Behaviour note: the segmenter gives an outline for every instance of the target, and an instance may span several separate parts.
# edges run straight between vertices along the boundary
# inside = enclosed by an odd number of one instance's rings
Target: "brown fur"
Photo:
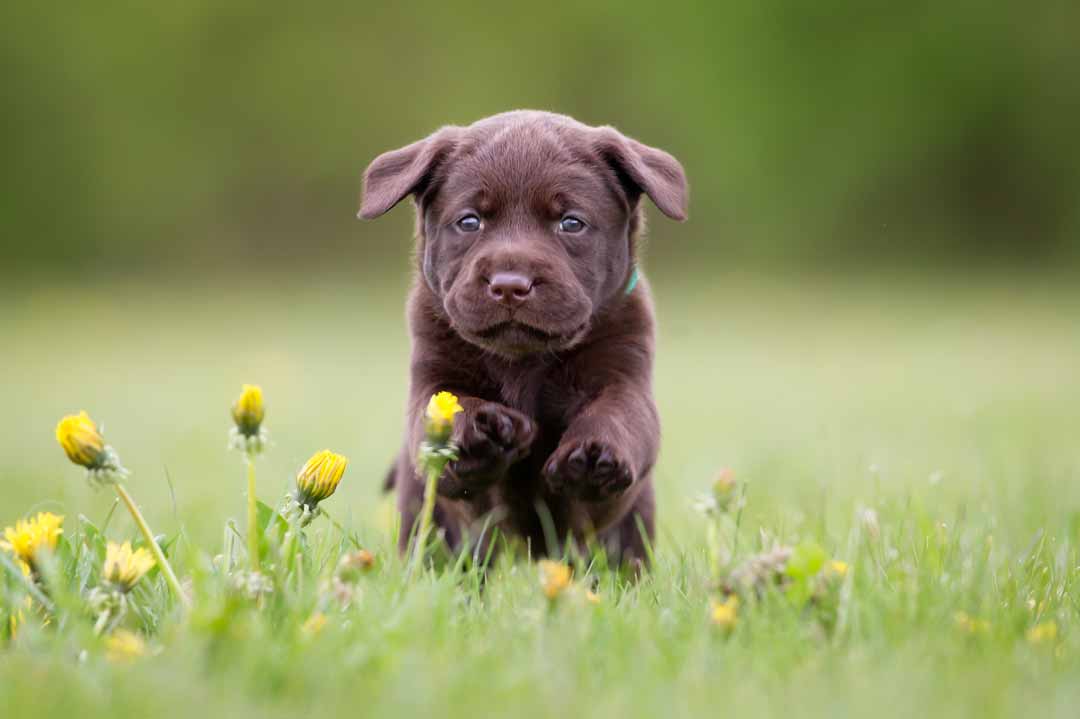
[[[403,522],[403,547],[418,512],[424,487],[413,463],[423,434],[423,413],[430,395],[444,389],[459,395],[465,411],[456,416],[453,435],[461,455],[440,479],[436,519],[452,546],[479,536],[485,521],[526,540],[537,554],[558,551],[549,541],[597,539],[624,561],[642,562],[645,550],[638,523],[653,537],[655,512],[651,473],[659,447],[660,425],[652,394],[654,322],[649,285],[643,278],[629,294],[625,291],[634,269],[643,193],[671,218],[685,219],[688,189],[681,165],[668,154],[629,139],[610,127],[591,128],[562,115],[522,110],[498,115],[465,127],[445,127],[425,139],[376,158],[366,171],[360,217],[375,218],[411,194],[417,203],[417,272],[406,311],[413,342],[405,443],[392,474]],[[562,222],[568,215],[585,222],[582,232]]]

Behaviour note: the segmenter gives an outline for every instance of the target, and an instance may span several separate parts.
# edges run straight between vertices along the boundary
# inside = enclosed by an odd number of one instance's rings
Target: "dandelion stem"
[[[436,496],[438,479],[442,471],[442,466],[432,466],[428,469],[423,501],[420,518],[420,522],[416,537],[416,543],[414,548],[413,569],[419,569],[427,552],[428,536],[430,532],[432,523]]]
[[[247,535],[249,559],[252,569],[257,571],[260,565],[259,554],[259,540],[257,528],[257,504],[254,461],[249,454],[246,459],[247,469]]]
[[[111,611],[108,609],[102,611],[95,623],[93,631],[96,637],[101,635],[111,616]]]
[[[294,566],[294,560],[300,554],[296,550],[296,546],[301,529],[299,522],[292,522],[284,538],[284,545],[282,548],[282,557],[286,572],[291,572]]]
[[[146,541],[171,589],[185,608],[190,608],[190,600],[184,592],[177,577],[159,545],[156,541],[150,528],[131,496],[119,481],[112,484],[117,494],[125,504]]]

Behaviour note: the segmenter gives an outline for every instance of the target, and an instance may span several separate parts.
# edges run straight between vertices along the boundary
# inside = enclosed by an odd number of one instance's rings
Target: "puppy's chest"
[[[539,364],[506,366],[493,368],[489,376],[492,393],[491,400],[499,402],[524,413],[542,424],[567,422],[572,409],[580,400],[579,393],[560,365]]]

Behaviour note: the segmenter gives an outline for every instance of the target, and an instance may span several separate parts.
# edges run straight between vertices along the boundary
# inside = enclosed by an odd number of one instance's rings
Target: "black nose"
[[[510,306],[517,306],[528,300],[532,292],[533,282],[529,277],[513,272],[500,272],[491,277],[487,289],[489,297],[495,301]]]

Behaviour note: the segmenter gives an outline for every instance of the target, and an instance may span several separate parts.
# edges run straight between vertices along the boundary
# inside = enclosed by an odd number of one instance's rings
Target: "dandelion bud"
[[[737,486],[734,473],[730,468],[725,468],[720,471],[713,482],[712,491],[717,507],[722,511],[728,509],[731,505],[735,497]]]
[[[261,386],[244,384],[241,394],[232,407],[231,412],[235,425],[230,434],[230,447],[244,451],[251,455],[255,455],[262,451],[267,441],[267,437],[262,425],[265,415],[265,408]]]
[[[364,549],[344,554],[339,561],[335,573],[335,578],[346,583],[356,583],[362,575],[370,571],[374,567],[375,557],[371,551]]]
[[[570,567],[563,563],[545,559],[538,563],[540,575],[541,590],[550,602],[556,600],[562,592],[570,586],[572,571]]]
[[[91,482],[101,484],[114,482],[119,477],[124,477],[128,473],[122,466],[115,451],[105,443],[101,433],[86,412],[82,411],[77,415],[69,415],[61,419],[56,428],[56,438],[70,461],[87,469]]]
[[[311,508],[332,495],[335,491],[341,480],[348,461],[345,457],[328,450],[322,450],[311,457],[296,476],[297,500]]]
[[[105,442],[95,424],[89,417],[86,412],[82,411],[77,415],[70,415],[61,419],[56,428],[56,437],[69,459],[74,463],[89,469],[98,467],[105,452]]]
[[[723,601],[712,600],[710,611],[710,619],[713,624],[725,632],[731,632],[737,625],[739,600],[737,595],[731,594]]]
[[[329,450],[322,450],[311,457],[298,473],[296,479],[296,489],[287,499],[286,514],[290,515],[304,527],[317,516],[317,505],[333,494],[340,482],[348,462],[347,458]]]
[[[0,542],[0,548],[11,553],[22,568],[34,569],[42,553],[54,551],[63,531],[61,527],[64,517],[47,512],[43,512],[28,520],[18,520],[14,527],[9,527],[4,530],[3,538]]]
[[[238,431],[245,436],[250,437],[258,434],[265,415],[265,410],[261,386],[244,384],[241,394],[232,407],[232,416]]]
[[[151,553],[143,547],[133,550],[130,542],[125,542],[121,545],[114,542],[108,542],[106,549],[106,556],[102,576],[104,581],[109,583],[124,593],[130,592],[141,578],[154,566],[155,561]]]
[[[441,391],[431,397],[426,409],[425,418],[425,425],[427,440],[433,444],[441,445],[446,443],[449,438],[452,428],[454,415],[463,411],[457,396],[447,391]]]

